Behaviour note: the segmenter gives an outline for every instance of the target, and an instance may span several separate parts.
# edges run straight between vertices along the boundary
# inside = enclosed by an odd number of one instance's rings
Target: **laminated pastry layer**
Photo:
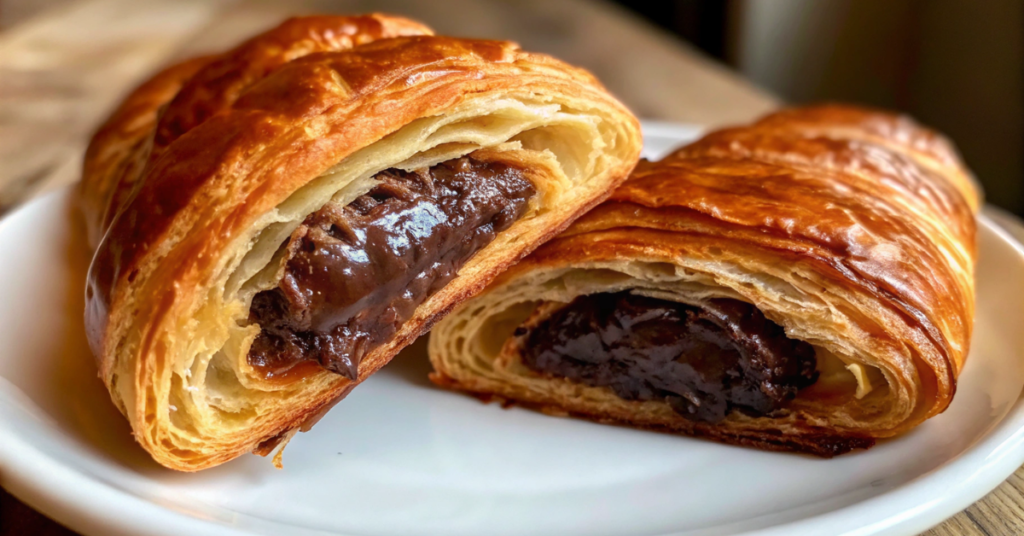
[[[948,141],[909,120],[873,110],[826,105],[781,111],[751,125],[714,132],[656,162],[642,162],[611,197],[503,275],[485,291],[436,326],[431,335],[432,379],[440,385],[562,414],[714,438],[725,442],[832,456],[906,432],[949,406],[968,352],[973,319],[974,214],[981,196]],[[755,362],[775,364],[758,370]]]
[[[213,466],[248,452],[267,454],[317,418],[460,303],[481,290],[501,272],[606,197],[635,165],[641,145],[638,122],[590,74],[543,55],[526,53],[513,43],[393,34],[430,33],[420,26],[382,16],[341,20],[355,31],[334,30],[335,21],[317,17],[293,20],[220,57],[190,77],[169,103],[145,98],[147,142],[140,145],[130,181],[109,174],[116,167],[88,166],[82,191],[84,200],[122,199],[90,214],[116,214],[109,222],[94,220],[100,235],[86,290],[88,338],[113,401],[131,422],[136,439],[163,465],[188,472]],[[103,155],[114,147],[101,136],[90,154]],[[336,285],[338,274],[348,274],[360,285]],[[384,223],[390,218],[408,223],[402,232]],[[112,122],[113,135],[124,135],[125,125]],[[360,263],[361,254],[377,257],[374,263]],[[111,184],[117,195],[99,194]]]
[[[463,264],[524,214],[536,190],[520,169],[498,162],[485,163],[466,157],[409,172],[393,168],[377,174],[372,189],[345,206],[331,202],[305,219],[286,244],[285,272],[277,287],[255,294],[250,310],[250,320],[263,328],[249,351],[248,362],[268,377],[285,376],[299,364],[312,362],[352,380],[358,377],[358,365],[364,355],[392,336],[422,302],[454,278]]]
[[[846,340],[862,339],[866,326],[853,326],[841,300],[825,295],[835,308],[808,293],[821,286],[808,280],[795,287],[775,276],[750,274],[745,267],[696,259],[677,268],[669,263],[671,256],[616,262],[607,256],[629,256],[628,250],[608,251],[609,244],[581,241],[572,249],[559,248],[560,239],[503,276],[499,285],[442,321],[431,333],[430,354],[436,372],[431,378],[442,385],[540,408],[547,413],[576,415],[602,421],[709,437],[732,443],[832,456],[874,444],[873,436],[903,422],[914,409],[902,400],[903,370],[876,361]],[[632,230],[618,238],[654,240],[668,248],[675,245],[672,236]],[[578,254],[600,256],[570,268],[551,267]],[[835,324],[847,324],[842,332],[831,331]],[[580,312],[577,319],[557,312]],[[640,256],[643,248],[628,248]]]

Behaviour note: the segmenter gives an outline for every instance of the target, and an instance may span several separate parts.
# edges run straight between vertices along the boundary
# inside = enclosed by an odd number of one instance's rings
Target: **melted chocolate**
[[[356,379],[361,358],[394,335],[420,304],[455,277],[467,260],[523,215],[535,190],[520,170],[500,163],[484,163],[466,157],[412,172],[390,169],[375,176],[379,181],[370,192],[343,206],[331,202],[307,218],[289,240],[286,272],[278,287],[255,295],[250,310],[250,320],[263,328],[249,352],[249,362],[269,376],[282,374],[298,364],[311,361],[348,378]]]
[[[770,321],[754,305],[731,299],[714,299],[699,307],[622,292],[581,296],[530,330],[518,329],[517,335],[526,337],[522,357],[523,363],[531,369],[589,385],[610,387],[619,397],[629,400],[665,400],[680,414],[693,420],[719,422],[733,409],[756,416],[773,414],[795,396],[798,390],[814,383],[817,377],[814,349],[808,343],[787,338],[782,327]]]

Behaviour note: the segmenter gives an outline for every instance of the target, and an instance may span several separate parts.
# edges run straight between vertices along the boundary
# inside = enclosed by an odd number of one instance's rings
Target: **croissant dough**
[[[429,345],[434,381],[443,386],[536,407],[549,412],[700,436],[773,450],[791,450],[829,456],[872,445],[875,439],[899,435],[944,410],[951,400],[968,351],[974,311],[975,213],[980,203],[980,192],[948,141],[903,117],[852,107],[825,105],[783,110],[748,126],[715,132],[657,162],[640,162],[632,176],[606,201],[501,276],[486,291],[461,306],[433,329]],[[797,395],[782,415],[754,417],[735,410],[717,424],[686,419],[661,400],[623,400],[607,387],[590,386],[532,370],[522,363],[523,342],[512,335],[517,326],[533,327],[549,310],[584,294],[626,291],[691,305],[715,298],[732,298],[753,304],[791,338],[811,343],[816,351],[820,378]]]
[[[79,194],[96,251],[87,283],[86,332],[112,399],[131,423],[136,438],[159,464],[190,472],[213,466],[250,451],[266,455],[305,427],[458,304],[480,290],[501,271],[607,196],[635,165],[641,145],[638,121],[588,73],[546,56],[523,52],[514,43],[433,37],[425,26],[402,18],[372,15],[357,17],[312,17],[292,19],[222,55],[185,62],[157,75],[130,95],[91,141]],[[279,283],[278,251],[305,218],[329,202],[343,205],[370,191],[377,173],[392,168],[415,170],[467,155],[484,162],[502,162],[522,170],[537,191],[524,215],[473,256],[453,280],[425,300],[391,339],[365,354],[354,382],[324,369],[282,382],[255,373],[246,356],[261,327],[247,321],[252,296]]]

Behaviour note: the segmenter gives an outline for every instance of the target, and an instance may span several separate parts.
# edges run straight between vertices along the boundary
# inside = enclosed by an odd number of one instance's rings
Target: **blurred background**
[[[0,178],[35,179],[63,166],[74,170],[66,155],[77,154],[97,122],[125,91],[157,65],[187,55],[221,50],[291,14],[315,12],[355,13],[378,10],[412,16],[449,35],[514,39],[530,50],[547,52],[590,69],[641,117],[695,123],[713,127],[750,120],[780,104],[833,100],[857,102],[906,112],[952,137],[986,189],[988,201],[1024,216],[1024,0],[471,0],[65,0],[0,0],[0,38],[28,27],[41,32],[50,17],[80,20],[74,28],[54,27],[24,51],[5,59],[0,41]],[[30,189],[0,190],[0,211],[15,205]],[[188,37],[170,44],[172,31]],[[59,121],[63,127],[57,134],[50,126]]]
[[[953,138],[967,162],[985,186],[988,201],[1021,215],[1024,210],[1024,2],[1017,0],[707,0],[640,1],[618,0],[619,4],[699,47],[702,51],[730,65],[755,84],[792,103],[831,100],[851,101],[904,111]]]

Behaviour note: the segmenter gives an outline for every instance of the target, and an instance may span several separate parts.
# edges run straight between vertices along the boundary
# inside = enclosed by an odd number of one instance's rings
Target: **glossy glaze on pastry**
[[[88,277],[86,323],[89,340],[112,399],[130,421],[137,441],[161,464],[180,470],[201,470],[252,451],[266,455],[304,428],[457,305],[486,286],[500,272],[606,197],[636,164],[641,144],[638,122],[589,73],[546,56],[524,52],[514,43],[437,37],[424,25],[397,16],[295,18],[222,54],[185,62],[158,74],[130,95],[95,136],[87,153],[80,196],[95,253]],[[338,284],[348,271],[361,288],[351,294]],[[369,267],[356,262],[362,254],[382,256]],[[407,234],[383,221],[405,218]],[[408,281],[410,292],[398,291],[396,281]]]
[[[500,277],[490,288],[445,319],[431,333],[432,378],[441,385],[563,414],[706,437],[738,444],[832,456],[906,432],[949,406],[969,348],[974,309],[975,215],[981,194],[948,141],[908,119],[874,110],[835,104],[782,110],[749,126],[716,131],[656,162],[643,162],[609,199]],[[760,395],[744,403],[718,399],[709,376],[693,365],[683,340],[652,345],[671,353],[661,365],[639,360],[615,364],[619,371],[648,383],[627,389],[616,386],[624,380],[552,361],[537,367],[535,356],[547,343],[533,331],[560,321],[576,340],[581,330],[604,335],[607,326],[625,329],[615,318],[636,317],[629,300],[621,303],[622,311],[573,323],[558,320],[558,312],[582,296],[618,295],[622,293],[663,302],[650,310],[673,311],[677,319],[659,325],[658,331],[678,330],[683,316],[699,315],[728,299],[753,308],[795,344],[770,359],[781,369],[747,385],[754,368],[729,365],[718,386],[756,385]],[[710,403],[715,411],[691,413],[680,397],[693,406]],[[806,369],[805,344],[813,350],[814,374]],[[619,338],[642,339],[628,328]],[[734,350],[741,348],[744,335],[734,335]],[[658,390],[643,391],[657,377]],[[767,338],[784,349],[777,333]]]

